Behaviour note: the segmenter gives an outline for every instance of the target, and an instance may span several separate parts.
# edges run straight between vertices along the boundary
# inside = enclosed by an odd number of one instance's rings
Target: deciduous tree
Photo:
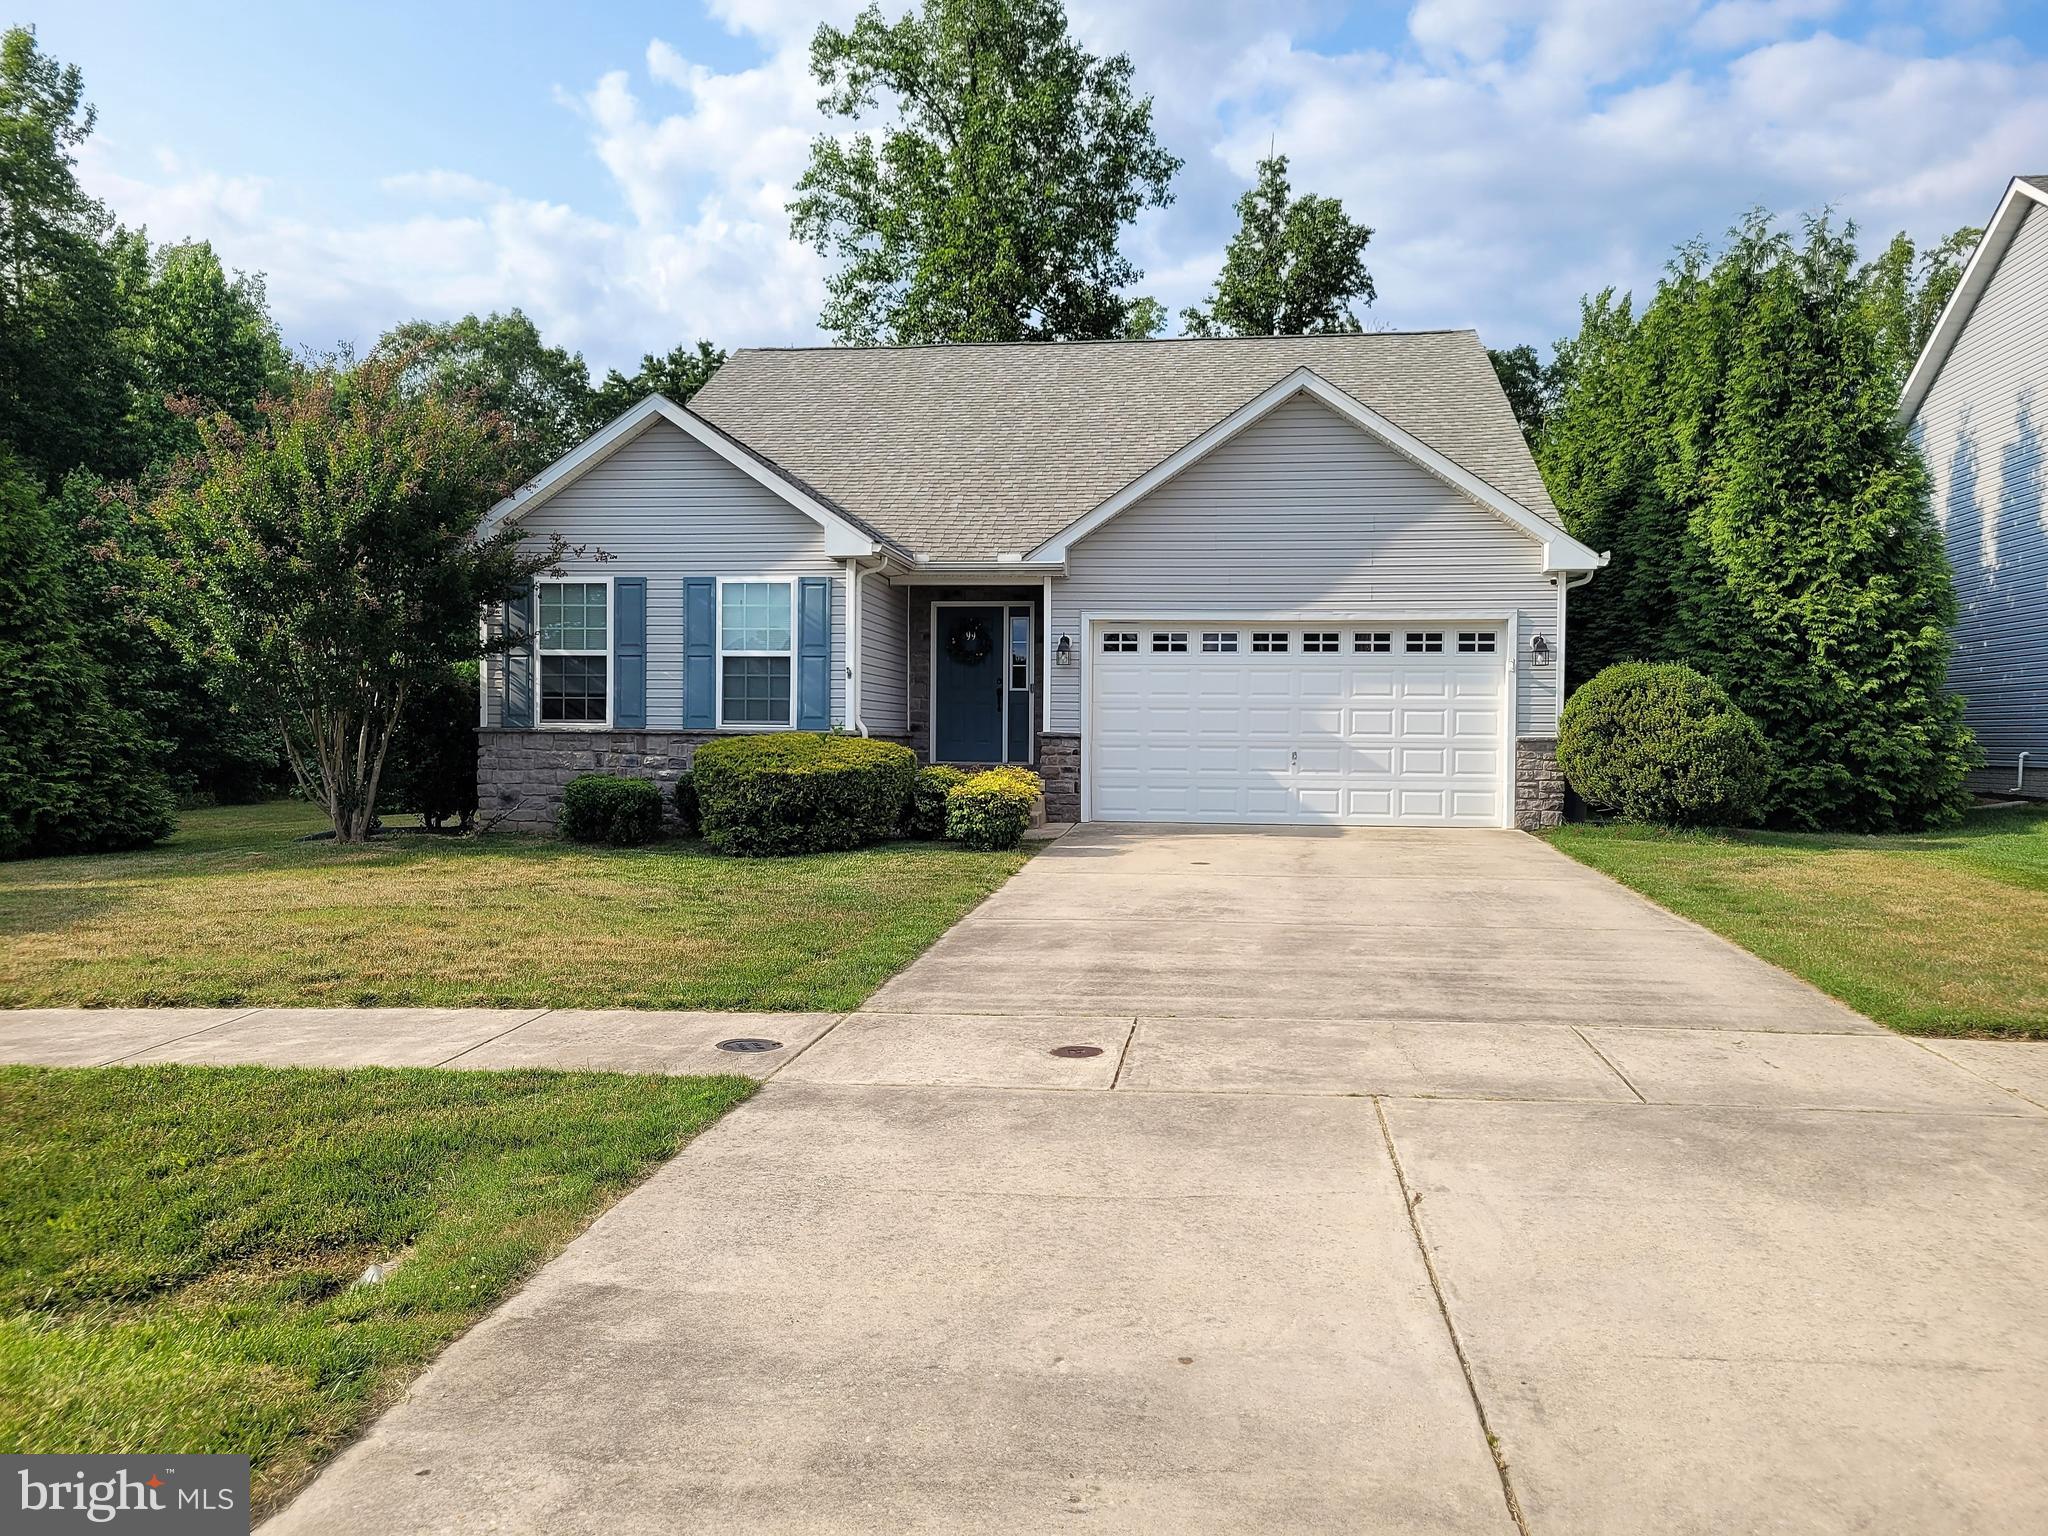
[[[1228,245],[1223,266],[1206,310],[1191,307],[1181,312],[1189,335],[1289,335],[1359,331],[1354,302],[1370,306],[1377,293],[1362,255],[1374,231],[1350,218],[1338,199],[1312,194],[1292,195],[1285,155],[1272,155],[1258,162],[1256,183],[1236,203],[1241,226]]]
[[[1129,57],[1095,58],[1071,38],[1061,0],[923,0],[921,9],[892,22],[872,5],[846,29],[821,24],[813,40],[811,62],[827,114],[863,124],[887,114],[878,132],[818,136],[790,207],[794,235],[839,261],[820,324],[848,344],[1111,338],[1125,333],[1131,302],[1122,295],[1142,274],[1117,246],[1121,230],[1142,208],[1166,206],[1180,161],[1155,142],[1150,98],[1134,95]]]
[[[506,435],[515,480],[530,478],[576,445],[592,428],[593,402],[588,371],[581,355],[544,343],[534,322],[516,307],[506,314],[467,315],[453,322],[410,321],[387,332],[372,349],[372,358],[400,364],[402,380],[406,388],[431,392],[443,400],[465,402],[498,419]]]
[[[124,454],[121,427],[129,399],[128,357],[122,343],[123,313],[110,214],[76,180],[73,151],[91,132],[96,116],[84,99],[82,75],[76,66],[60,66],[40,50],[32,29],[14,26],[0,33],[0,441],[39,469],[46,487],[77,465],[116,471]]]
[[[681,406],[706,384],[725,360],[726,353],[701,338],[693,347],[679,345],[665,355],[645,354],[637,372],[630,377],[613,368],[593,393],[587,413],[587,429],[593,431],[653,393],[658,393]]]
[[[222,413],[199,420],[203,451],[154,502],[171,546],[158,577],[186,594],[199,618],[204,639],[249,685],[282,736],[292,769],[308,796],[326,808],[338,840],[357,843],[370,834],[389,745],[414,692],[481,651],[478,617],[486,602],[557,561],[559,549],[522,553],[514,527],[479,534],[484,511],[511,485],[509,433],[501,420],[465,402],[406,384],[416,360],[403,355],[302,371],[286,396],[268,402],[254,431]]]

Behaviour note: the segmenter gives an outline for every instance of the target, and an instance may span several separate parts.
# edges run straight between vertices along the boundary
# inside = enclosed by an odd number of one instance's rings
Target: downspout
[[[1587,584],[1598,574],[1598,570],[1582,572],[1576,579],[1567,577],[1560,582],[1557,655],[1557,707],[1561,717],[1566,693],[1566,657],[1568,637],[1567,615],[1568,593]],[[1610,556],[1604,552],[1601,557],[1604,566]]]
[[[860,556],[848,556],[847,650],[848,656],[846,670],[848,695],[846,715],[850,728],[862,738],[869,735],[862,713],[861,646],[861,588],[865,575],[886,565],[887,555],[876,555],[874,566],[864,566]]]
[[[2016,764],[2016,770],[2015,793],[2024,793],[2025,776],[2028,760],[2031,754],[2031,750],[2024,750],[2018,753]]]

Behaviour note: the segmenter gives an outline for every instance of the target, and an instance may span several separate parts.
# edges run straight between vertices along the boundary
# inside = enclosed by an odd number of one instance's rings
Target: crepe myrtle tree
[[[485,604],[560,561],[566,545],[522,548],[516,529],[481,530],[483,515],[510,487],[515,444],[502,419],[462,400],[406,386],[412,358],[391,356],[301,368],[284,394],[264,402],[252,429],[221,413],[197,420],[201,452],[173,467],[151,504],[166,533],[157,579],[178,590],[198,618],[194,639],[241,678],[280,732],[292,772],[304,792],[326,809],[337,841],[358,844],[371,834],[385,758],[410,698],[448,668],[496,647],[480,635]]]

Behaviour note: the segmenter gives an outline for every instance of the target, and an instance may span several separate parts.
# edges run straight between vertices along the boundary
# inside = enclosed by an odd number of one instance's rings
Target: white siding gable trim
[[[1901,427],[1910,425],[1993,276],[2000,261],[2033,203],[2048,206],[2048,193],[2015,176],[2006,191],[1903,388],[1896,418]]]
[[[656,393],[632,408],[489,510],[478,532],[488,536],[509,518],[524,515],[577,480],[658,421],[666,421],[818,524],[825,532],[827,555],[838,558],[874,555],[883,547],[875,535],[851,522],[688,411]]]
[[[1297,395],[1307,394],[1542,545],[1545,571],[1594,571],[1607,565],[1607,556],[1593,552],[1561,530],[1304,366],[1288,375],[1027,554],[1026,564],[1064,563],[1070,547]]]

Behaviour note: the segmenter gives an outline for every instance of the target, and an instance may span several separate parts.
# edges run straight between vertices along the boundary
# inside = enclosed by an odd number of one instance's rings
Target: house
[[[482,810],[515,826],[548,826],[565,780],[587,770],[672,778],[701,741],[722,732],[836,728],[903,741],[931,762],[1031,764],[1044,776],[1052,820],[1499,827],[1553,824],[1562,812],[1554,743],[1569,591],[1605,563],[1564,531],[1476,334],[1454,331],[1212,340],[737,351],[686,410],[656,396],[615,421],[490,512],[577,551],[494,617],[517,641],[484,669],[479,773]]]
[[[1949,677],[1988,763],[1970,780],[1973,788],[2048,795],[2048,503],[2043,494],[2048,426],[2048,175],[2013,179],[1904,387],[1897,415],[1928,463],[1933,504],[1954,573],[1958,612]]]

